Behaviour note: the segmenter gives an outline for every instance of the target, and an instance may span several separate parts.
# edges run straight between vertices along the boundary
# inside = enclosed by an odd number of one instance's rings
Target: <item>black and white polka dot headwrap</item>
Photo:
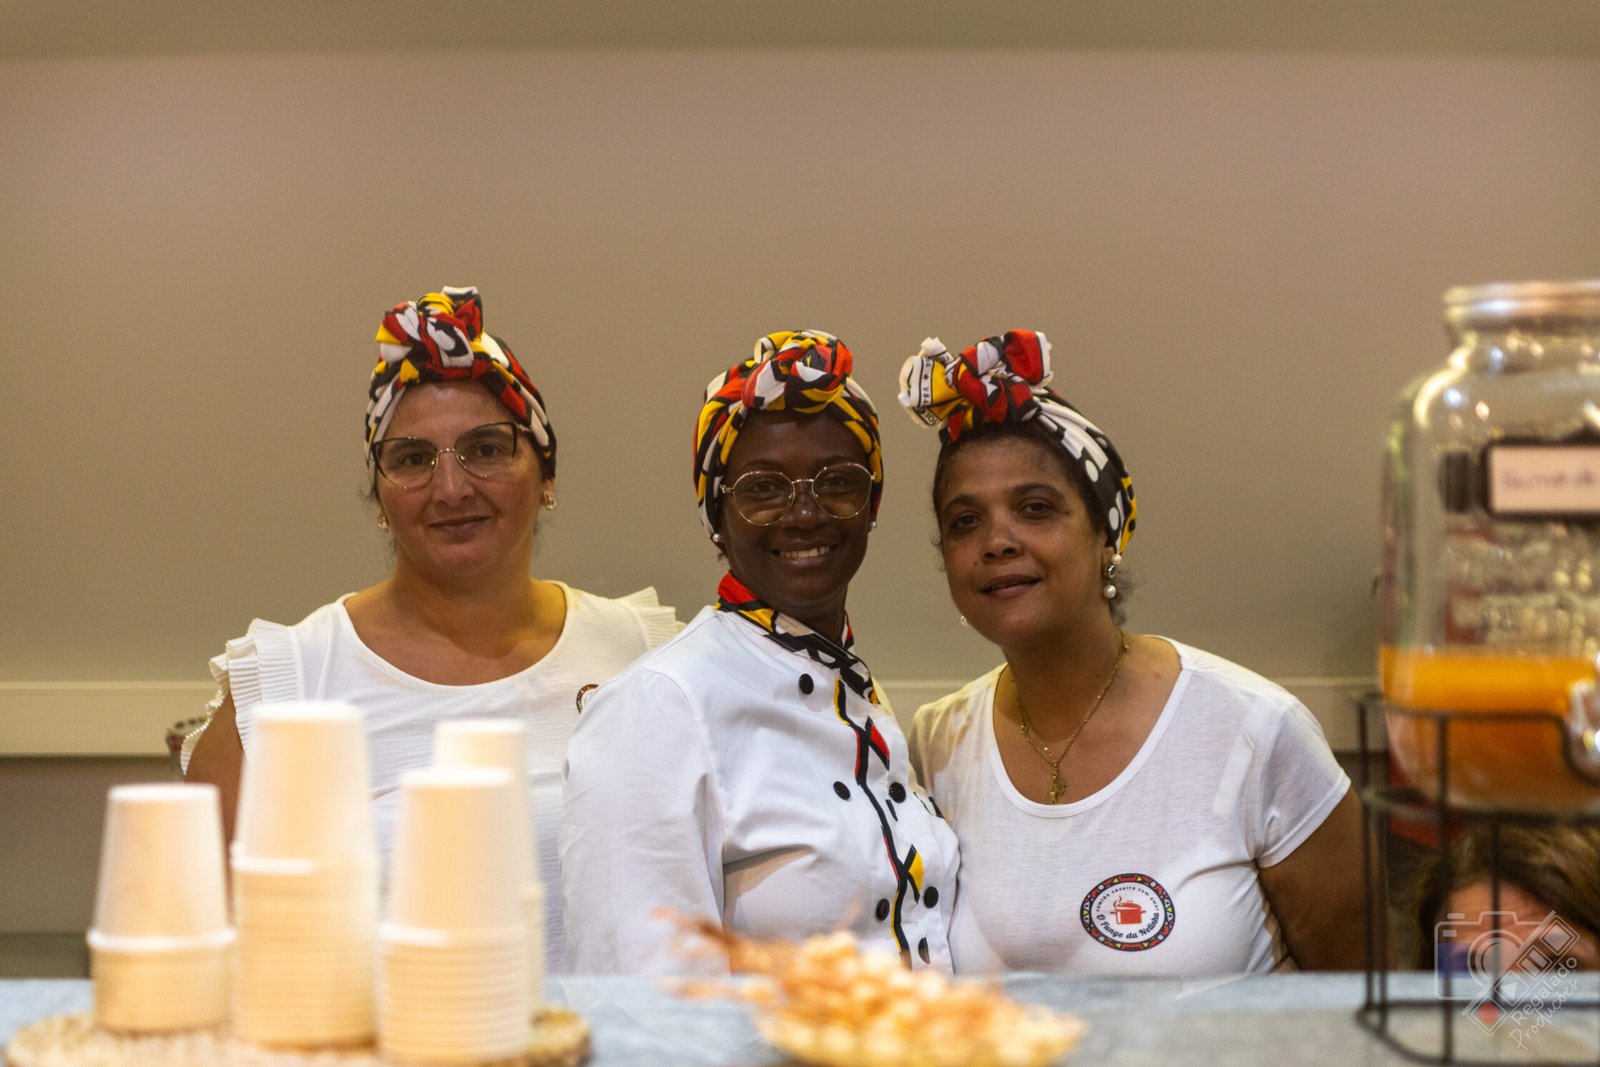
[[[936,338],[926,338],[917,354],[909,358],[901,370],[899,400],[914,420],[939,428],[941,440],[956,441],[964,430],[979,423],[1026,422],[1040,418],[1073,461],[1078,462],[1105,516],[1109,542],[1118,554],[1124,551],[1136,527],[1137,508],[1129,474],[1119,454],[1104,433],[1063,398],[1046,387],[1051,379],[1050,343],[1042,332],[1014,329],[953,354]]]

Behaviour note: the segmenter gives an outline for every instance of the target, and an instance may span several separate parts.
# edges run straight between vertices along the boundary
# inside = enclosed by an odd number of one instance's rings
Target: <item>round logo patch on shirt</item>
[[[1175,920],[1175,909],[1172,899],[1163,886],[1148,875],[1124,872],[1097,884],[1084,898],[1080,914],[1082,924],[1091,937],[1110,948],[1120,951],[1143,951],[1157,946],[1171,934]]]

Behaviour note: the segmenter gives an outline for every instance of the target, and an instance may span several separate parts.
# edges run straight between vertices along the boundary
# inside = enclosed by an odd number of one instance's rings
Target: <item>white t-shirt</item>
[[[743,617],[707,608],[682,633],[591,694],[568,749],[566,799],[559,833],[570,963],[578,973],[671,973],[702,969],[680,954],[673,924],[656,917],[660,907],[758,938],[797,938],[843,928],[868,942],[906,951],[914,967],[950,968],[947,930],[959,863],[955,835],[916,786],[903,735],[887,705],[869,703],[841,682],[836,671],[780,645]]]
[[[1270,971],[1288,958],[1256,873],[1285,859],[1317,828],[1350,787],[1312,715],[1284,689],[1222,658],[1172,641],[1182,662],[1179,677],[1150,735],[1126,768],[1107,787],[1075,803],[1048,806],[1019,794],[1003,766],[995,736],[994,694],[1001,667],[917,712],[909,744],[922,780],[956,830],[962,849],[961,888],[950,937],[957,972],[986,973],[1006,969],[1113,975],[1198,976]]]
[[[244,637],[231,641],[209,665],[220,686],[213,708],[232,693],[239,733],[247,759],[252,747],[256,711],[263,702],[305,699],[346,701],[364,712],[371,776],[374,822],[380,867],[385,884],[399,803],[401,772],[431,765],[435,724],[456,718],[515,718],[527,722],[528,791],[540,876],[553,890],[546,893],[546,957],[550,973],[565,971],[564,925],[561,920],[555,829],[561,798],[561,762],[577,718],[577,694],[584,686],[600,683],[679,629],[672,608],[660,606],[652,587],[618,599],[604,598],[560,584],[567,602],[563,631],[552,649],[535,664],[507,678],[475,685],[440,685],[401,672],[361,642],[340,597],[292,627],[255,619]]]

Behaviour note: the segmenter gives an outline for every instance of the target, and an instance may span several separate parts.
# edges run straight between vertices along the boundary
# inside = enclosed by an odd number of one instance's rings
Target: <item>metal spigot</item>
[[[1574,759],[1582,769],[1600,775],[1600,683],[1600,652],[1595,657],[1595,679],[1582,679],[1569,686],[1569,729]]]

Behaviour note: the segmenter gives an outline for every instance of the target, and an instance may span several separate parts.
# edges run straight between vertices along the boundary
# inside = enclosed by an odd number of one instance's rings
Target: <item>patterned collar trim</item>
[[[717,610],[734,614],[760,629],[768,638],[789,651],[803,655],[838,675],[851,691],[873,704],[879,703],[869,668],[852,650],[854,639],[847,619],[842,644],[831,640],[794,619],[765,604],[729,571],[718,585]]]

